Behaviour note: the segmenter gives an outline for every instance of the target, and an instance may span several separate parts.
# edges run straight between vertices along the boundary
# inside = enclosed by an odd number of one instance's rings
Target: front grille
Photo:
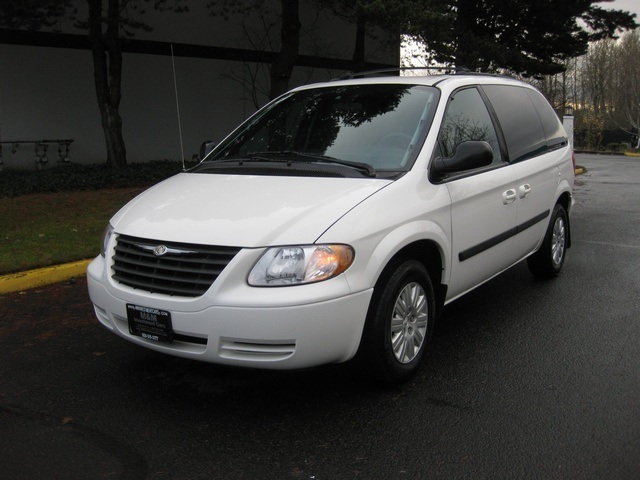
[[[205,293],[226,266],[238,252],[240,248],[166,242],[119,235],[113,257],[112,278],[122,284],[153,293],[160,293],[175,296],[196,297]],[[158,246],[166,252],[159,256],[154,252]]]

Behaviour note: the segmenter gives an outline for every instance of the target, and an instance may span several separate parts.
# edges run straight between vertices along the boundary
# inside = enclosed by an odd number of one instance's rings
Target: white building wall
[[[70,161],[78,163],[103,163],[106,158],[105,144],[95,92],[91,52],[87,50],[0,44],[0,140],[5,142],[51,139],[73,139],[70,151]],[[123,60],[121,115],[128,160],[134,162],[166,159],[179,160],[181,156],[171,56],[124,53]],[[189,161],[203,140],[220,141],[230,130],[256,110],[241,84],[231,79],[245,76],[246,69],[262,68],[263,77],[268,74],[268,65],[245,64],[235,61],[204,59],[175,56],[175,63],[185,155]],[[135,39],[167,42],[167,54],[170,50],[170,42],[235,48],[277,50],[279,46],[279,22],[273,18],[274,25],[267,40],[262,21],[256,17],[233,18],[228,21],[209,16],[204,6],[195,6],[187,14],[153,13],[143,18],[154,26],[153,32],[136,32]],[[315,10],[314,4],[302,2],[301,21],[303,25],[300,54],[347,59],[352,57],[356,27]],[[14,154],[12,146],[5,143],[2,150],[3,168],[35,168],[34,145],[19,145]],[[400,60],[398,46],[381,45],[370,39],[367,47],[368,61],[397,65]],[[296,67],[290,86],[331,78],[343,72]],[[55,28],[63,33],[87,34],[74,28],[71,22],[62,22]],[[49,165],[56,165],[57,149],[54,145],[48,152]],[[263,95],[259,104],[267,102]]]

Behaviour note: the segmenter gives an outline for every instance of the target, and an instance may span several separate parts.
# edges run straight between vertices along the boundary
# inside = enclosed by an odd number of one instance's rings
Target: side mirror
[[[212,141],[208,140],[208,141],[203,142],[200,147],[199,154],[199,159],[202,160],[216,147],[216,143]]]
[[[466,141],[459,144],[456,149],[454,156],[449,158],[444,158],[440,157],[436,158],[433,164],[433,169],[434,173],[440,176],[450,173],[454,173],[486,166],[490,165],[493,160],[493,150],[489,143],[482,141]]]

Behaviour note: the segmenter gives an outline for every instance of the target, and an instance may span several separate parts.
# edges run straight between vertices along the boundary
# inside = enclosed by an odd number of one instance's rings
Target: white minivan
[[[88,287],[97,317],[106,328],[131,342],[164,353],[220,364],[273,369],[296,369],[359,357],[369,371],[388,383],[404,381],[417,371],[427,348],[440,308],[526,258],[533,275],[550,278],[560,273],[570,241],[569,218],[574,177],[571,148],[559,119],[544,97],[530,85],[507,77],[466,73],[420,77],[379,77],[336,81],[297,88],[268,104],[229,135],[191,169],[154,186],[131,201],[112,218],[103,237],[103,252],[88,267]]]

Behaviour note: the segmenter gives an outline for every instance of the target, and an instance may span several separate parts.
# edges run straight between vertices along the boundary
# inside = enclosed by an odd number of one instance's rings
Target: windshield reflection
[[[377,170],[401,171],[410,168],[418,149],[430,125],[438,94],[436,88],[421,86],[389,84],[355,85],[328,87],[295,92],[270,105],[240,128],[234,136],[219,146],[209,159],[214,160],[247,158],[258,152],[300,152],[312,155],[321,155],[345,161],[372,165]]]

